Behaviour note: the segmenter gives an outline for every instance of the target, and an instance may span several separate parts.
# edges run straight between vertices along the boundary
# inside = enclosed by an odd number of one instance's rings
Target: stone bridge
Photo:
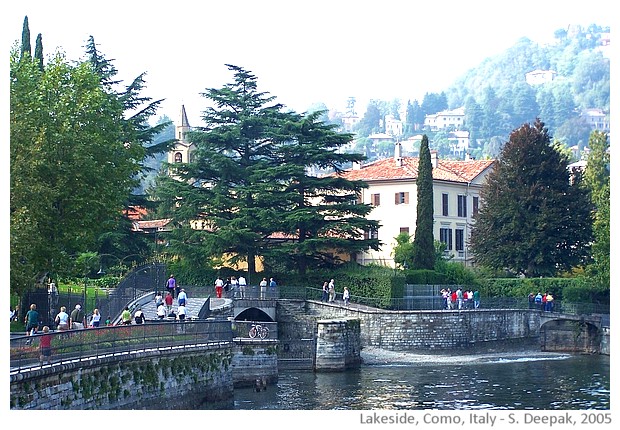
[[[540,312],[540,342],[542,351],[570,352],[579,351],[586,353],[598,353],[601,349],[601,342],[604,331],[602,324],[602,317],[599,315],[583,315],[549,312]]]

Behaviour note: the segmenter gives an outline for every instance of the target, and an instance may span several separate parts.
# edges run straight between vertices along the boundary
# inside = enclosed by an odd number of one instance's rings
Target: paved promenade
[[[186,301],[186,319],[197,318],[202,307],[207,300],[207,298],[199,298],[189,297]],[[157,320],[157,311],[155,301],[154,299],[141,307],[142,310],[145,314],[147,320]],[[217,298],[210,298],[210,309],[215,310],[229,305],[232,301],[231,299]],[[173,301],[172,310],[178,315],[178,303],[176,297]]]

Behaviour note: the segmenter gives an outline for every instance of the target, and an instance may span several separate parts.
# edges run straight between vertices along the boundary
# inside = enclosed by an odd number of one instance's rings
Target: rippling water
[[[478,361],[464,360],[455,355],[453,363],[435,363],[431,361],[409,365],[365,365],[358,369],[340,373],[320,373],[293,371],[280,372],[278,384],[270,387],[265,391],[256,393],[253,388],[236,389],[233,404],[226,407],[230,409],[286,409],[309,410],[339,409],[358,410],[383,409],[435,409],[446,410],[469,409],[534,409],[547,410],[610,409],[610,369],[608,356],[551,354],[546,356],[517,355],[510,357],[485,358]]]

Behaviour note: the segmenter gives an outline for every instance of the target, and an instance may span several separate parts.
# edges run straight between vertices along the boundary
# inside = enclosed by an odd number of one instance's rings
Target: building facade
[[[400,148],[397,142],[394,157],[355,167],[344,172],[343,177],[352,180],[363,180],[368,184],[368,188],[364,189],[360,197],[362,202],[374,207],[368,218],[378,221],[381,225],[380,229],[365,234],[381,241],[383,246],[377,251],[371,250],[360,253],[355,257],[359,264],[378,264],[394,267],[393,250],[396,243],[395,239],[401,232],[415,235],[417,207],[417,178],[419,157],[402,157]],[[452,257],[452,261],[457,261],[467,265],[472,265],[473,256],[469,248],[469,240],[473,215],[477,212],[481,204],[480,191],[485,178],[492,168],[495,160],[438,160],[436,151],[430,151],[433,166],[434,238],[446,244],[446,254]]]

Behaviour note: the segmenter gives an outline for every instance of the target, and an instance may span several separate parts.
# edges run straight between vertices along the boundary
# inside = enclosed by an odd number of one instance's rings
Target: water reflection
[[[268,386],[268,390],[257,393],[251,388],[236,390],[232,409],[285,409],[308,410],[340,409],[357,410],[384,409],[442,409],[446,410],[467,409],[610,409],[610,399],[609,356],[575,356],[559,355],[537,358],[518,356],[508,358],[504,357],[482,361],[466,361],[462,364],[456,356],[453,363],[440,364],[429,362],[406,366],[376,365],[341,373],[281,372],[277,386]]]

